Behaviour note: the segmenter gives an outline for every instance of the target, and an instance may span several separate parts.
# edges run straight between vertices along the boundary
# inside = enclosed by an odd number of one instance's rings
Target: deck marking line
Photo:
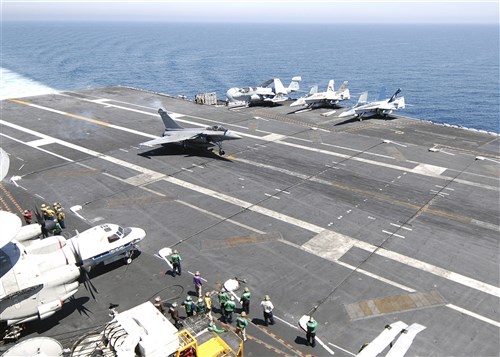
[[[500,288],[450,271],[385,249],[376,247],[368,243],[349,238],[354,240],[356,246],[369,251],[373,251],[377,250],[376,254],[381,255],[399,262],[469,287],[495,296],[500,297]],[[161,179],[172,183],[236,205],[241,207],[296,226],[308,230],[317,234],[323,231],[324,228],[284,214],[262,207],[253,204],[237,198],[178,179],[174,177],[164,177]],[[53,138],[56,143],[124,167],[158,178],[164,175],[155,171],[88,149],[59,139]],[[37,136],[51,138],[50,136],[35,131],[0,119],[0,123],[24,132]]]

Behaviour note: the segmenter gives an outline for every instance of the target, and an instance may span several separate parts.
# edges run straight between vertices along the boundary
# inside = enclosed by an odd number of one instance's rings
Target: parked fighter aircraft
[[[339,101],[346,100],[350,99],[350,93],[348,88],[347,90],[348,81],[344,81],[340,88],[336,92],[334,89],[334,80],[330,80],[326,92],[317,92],[318,88],[318,85],[313,86],[309,94],[309,95],[298,99],[290,105],[291,107],[298,106],[306,106],[309,108],[317,107],[326,106],[334,107]]]
[[[240,103],[247,105],[251,103],[262,102],[270,102],[275,103],[284,101],[288,99],[287,95],[292,92],[299,90],[299,83],[301,79],[300,75],[292,78],[292,80],[288,87],[284,87],[280,79],[276,78],[267,81],[256,87],[231,88],[226,92],[226,96],[229,102]]]
[[[155,145],[159,145],[171,143],[180,143],[186,148],[190,146],[202,148],[209,148],[217,145],[219,149],[219,154],[224,155],[225,153],[222,147],[222,141],[240,139],[241,136],[221,126],[213,126],[205,129],[195,128],[183,128],[168,115],[168,113],[160,108],[158,111],[165,126],[165,130],[162,137],[141,143],[140,145],[151,147]]]
[[[400,87],[390,98],[384,99],[383,98],[385,95],[385,90],[386,89],[382,88],[378,101],[367,103],[368,92],[363,92],[360,96],[356,105],[350,109],[340,114],[339,117],[343,117],[352,116],[358,117],[360,121],[364,118],[372,116],[379,115],[386,116],[392,113],[392,111],[405,108],[405,104],[404,97],[396,97],[401,91]]]
[[[80,267],[89,268],[102,262],[106,263],[123,257],[130,263],[130,252],[135,249],[137,242],[144,238],[146,232],[139,228],[124,228],[111,224],[105,224],[85,231],[68,240],[61,236],[52,236],[42,239],[37,239],[42,233],[43,225],[35,224],[23,226],[19,217],[11,213],[0,211],[0,225],[2,232],[0,239],[0,320],[5,321],[8,326],[16,325],[35,320],[47,318],[62,308],[63,303],[77,292],[81,273]]]

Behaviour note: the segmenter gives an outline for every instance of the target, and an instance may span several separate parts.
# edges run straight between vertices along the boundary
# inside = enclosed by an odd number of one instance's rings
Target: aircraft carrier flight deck
[[[164,301],[181,303],[193,288],[192,273],[199,270],[206,281],[204,291],[219,291],[222,282],[235,277],[245,281],[252,294],[245,354],[249,356],[299,355],[336,356],[355,356],[363,345],[372,341],[389,325],[398,321],[418,328],[406,356],[498,356],[500,349],[500,263],[499,238],[500,143],[498,135],[436,124],[397,115],[389,118],[359,120],[337,117],[342,108],[331,116],[322,116],[329,108],[295,113],[287,101],[284,105],[237,108],[196,104],[190,100],[124,87],[109,87],[5,100],[1,101],[0,136],[2,149],[10,155],[10,169],[2,184],[0,208],[20,215],[22,209],[40,207],[40,203],[60,202],[66,210],[66,237],[104,222],[143,228],[147,235],[140,244],[141,251],[128,266],[121,261],[90,271],[91,281],[98,291],[93,298],[83,285],[58,313],[45,320],[30,323],[23,337],[52,336],[68,348],[80,336],[109,322],[108,307],[112,302],[120,312],[160,295]],[[209,127],[218,124],[239,134],[242,139],[223,142],[225,156],[216,155],[218,151],[186,150],[177,145],[149,148],[138,144],[162,135],[164,127],[157,110],[162,107],[183,127]],[[182,257],[183,276],[172,277],[158,253],[164,246],[179,250]],[[297,325],[302,315],[313,315],[318,322],[316,347],[306,346],[305,333]],[[273,302],[276,325],[264,326],[260,302],[267,293]]]

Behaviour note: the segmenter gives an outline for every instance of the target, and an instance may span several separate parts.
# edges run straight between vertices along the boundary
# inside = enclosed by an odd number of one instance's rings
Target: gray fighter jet
[[[222,142],[226,140],[233,140],[242,138],[239,135],[221,126],[214,126],[203,129],[197,128],[184,128],[181,126],[170,117],[167,112],[160,108],[158,111],[165,126],[165,130],[162,137],[141,143],[140,146],[145,146],[152,147],[156,145],[162,145],[172,143],[179,143],[185,148],[190,147],[205,148],[209,148],[217,145],[219,149],[219,155],[224,155],[225,153],[222,147]]]

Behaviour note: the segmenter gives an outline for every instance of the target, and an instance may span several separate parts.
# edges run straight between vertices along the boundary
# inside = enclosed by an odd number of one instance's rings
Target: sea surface
[[[15,97],[59,91],[121,85],[174,95],[185,95],[192,100],[196,93],[216,91],[219,99],[225,99],[225,93],[230,87],[255,86],[270,78],[279,77],[286,87],[293,76],[302,75],[301,91],[293,97],[304,96],[315,83],[324,92],[330,79],[335,79],[336,89],[343,80],[348,80],[352,99],[346,104],[353,105],[362,91],[369,91],[369,100],[376,100],[381,87],[385,86],[388,97],[400,86],[408,107],[401,114],[438,123],[461,126],[500,133],[499,114],[499,25],[378,25],[266,24],[123,23],[88,22],[70,23],[2,22],[1,70],[1,98]]]

